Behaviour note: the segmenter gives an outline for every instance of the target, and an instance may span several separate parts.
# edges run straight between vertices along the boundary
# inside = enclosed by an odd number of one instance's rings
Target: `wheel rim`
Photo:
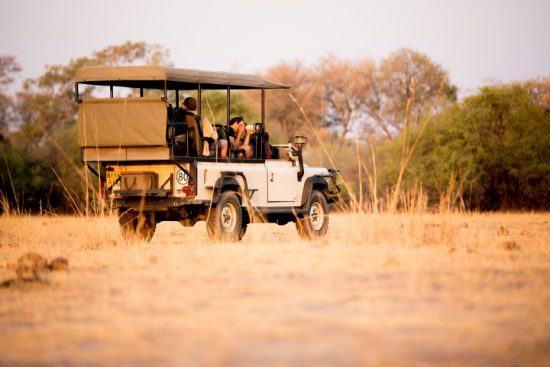
[[[309,213],[309,218],[312,228],[317,231],[321,229],[324,223],[325,217],[324,211],[322,205],[318,202],[314,202],[311,206]]]
[[[221,214],[221,225],[225,232],[230,232],[235,230],[237,219],[237,215],[236,210],[234,206],[230,204],[226,204],[222,209]]]

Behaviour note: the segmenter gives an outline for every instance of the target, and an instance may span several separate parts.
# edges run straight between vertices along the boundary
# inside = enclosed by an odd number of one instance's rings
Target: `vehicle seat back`
[[[250,142],[253,153],[253,158],[260,159],[273,159],[274,155],[273,150],[269,142],[269,134],[262,130],[252,136]]]
[[[185,111],[180,108],[173,108],[169,104],[169,115],[171,114],[173,122],[173,132],[174,154],[178,156],[187,156],[189,153],[189,129],[186,121],[185,120]],[[170,108],[172,111],[170,114]]]
[[[216,124],[215,127],[216,130],[218,135],[218,140],[224,140],[229,141],[229,127],[220,124]]]
[[[190,144],[192,147],[189,152],[198,157],[202,155],[202,146],[203,136],[200,121],[200,117],[188,111],[185,111],[185,121],[189,129]]]

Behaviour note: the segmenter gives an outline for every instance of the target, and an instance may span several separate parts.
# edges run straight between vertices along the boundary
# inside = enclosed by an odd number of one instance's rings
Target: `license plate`
[[[107,171],[106,174],[106,187],[110,187],[113,186],[120,176],[120,171],[114,170],[116,171]]]

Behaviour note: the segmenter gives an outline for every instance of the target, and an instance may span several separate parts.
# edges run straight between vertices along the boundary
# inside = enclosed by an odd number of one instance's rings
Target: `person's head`
[[[236,116],[231,119],[229,123],[229,127],[233,129],[235,131],[237,131],[238,127],[241,123],[244,123],[244,118],[240,116]]]
[[[197,108],[197,102],[195,98],[191,97],[186,97],[183,103],[187,110],[190,111],[195,111]]]

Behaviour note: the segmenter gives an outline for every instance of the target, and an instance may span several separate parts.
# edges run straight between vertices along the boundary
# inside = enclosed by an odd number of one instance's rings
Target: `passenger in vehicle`
[[[246,125],[243,117],[238,116],[231,119],[229,125],[228,135],[230,148],[234,150],[239,149],[244,150],[244,154],[242,153],[238,153],[237,158],[247,158],[249,159],[253,157],[253,153],[252,149],[250,145],[250,139],[255,132],[251,131],[247,132],[245,129]]]
[[[218,134],[210,122],[206,117],[202,118],[195,113],[197,108],[197,102],[195,98],[191,97],[187,97],[183,104],[186,112],[185,116],[185,120],[188,125],[189,126],[194,144],[197,150],[197,155],[201,155],[207,157],[216,152],[213,149],[211,152],[211,147],[213,148],[217,146]]]

